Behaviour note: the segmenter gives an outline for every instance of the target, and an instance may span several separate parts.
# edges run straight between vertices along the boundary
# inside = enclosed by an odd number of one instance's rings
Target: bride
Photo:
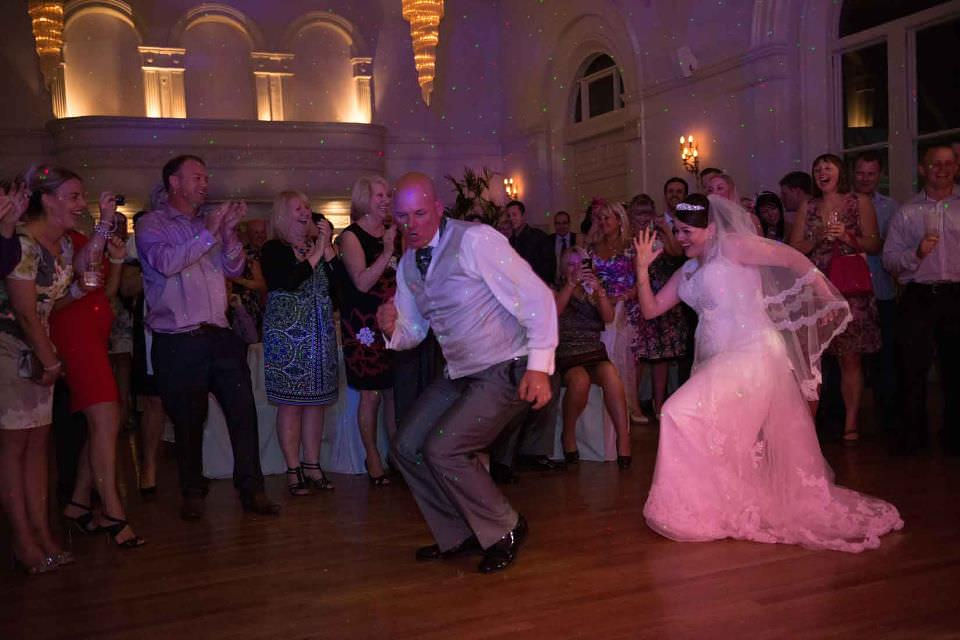
[[[655,318],[683,300],[699,314],[694,374],[663,406],[656,468],[644,515],[649,526],[659,534],[678,541],[704,541],[730,537],[761,542],[799,544],[809,548],[856,552],[880,546],[879,537],[904,525],[894,505],[838,486],[820,451],[807,401],[816,398],[820,381],[819,358],[829,342],[843,331],[851,316],[846,301],[803,255],[784,245],[757,237],[749,215],[737,204],[716,196],[693,195],[677,206],[675,233],[689,260],[656,295],[650,289],[648,268],[661,252],[653,249],[654,236],[646,230],[635,240],[638,296],[644,318]]]

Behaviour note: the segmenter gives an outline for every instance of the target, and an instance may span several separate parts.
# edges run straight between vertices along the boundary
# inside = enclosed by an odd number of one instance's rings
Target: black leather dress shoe
[[[524,542],[528,533],[528,527],[525,518],[520,515],[516,526],[496,543],[484,551],[484,557],[478,567],[480,573],[490,573],[505,569],[513,563],[520,547]]]
[[[441,551],[438,545],[435,544],[423,547],[417,550],[415,555],[418,561],[441,560],[472,554],[481,553],[483,550],[475,536],[471,536],[456,546],[445,551]]]
[[[204,509],[205,505],[203,496],[197,495],[188,495],[183,497],[182,507],[181,505],[180,515],[183,520],[190,521],[200,520],[204,514]]]
[[[517,464],[523,468],[528,470],[549,471],[563,470],[565,465],[561,462],[551,460],[547,455],[522,455],[517,457]]]
[[[500,485],[515,484],[519,481],[511,468],[506,465],[499,463],[490,463],[490,474],[495,483]]]
[[[241,501],[244,511],[261,515],[278,515],[280,512],[280,506],[272,502],[268,499],[263,491],[259,491],[241,496]]]

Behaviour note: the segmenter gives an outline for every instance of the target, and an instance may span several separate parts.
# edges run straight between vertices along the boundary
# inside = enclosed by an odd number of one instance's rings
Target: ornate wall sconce
[[[504,179],[504,187],[507,198],[511,200],[519,199],[519,188],[514,179],[509,177]]]
[[[688,171],[696,175],[699,171],[699,154],[697,146],[692,135],[680,137],[681,158],[684,168]]]

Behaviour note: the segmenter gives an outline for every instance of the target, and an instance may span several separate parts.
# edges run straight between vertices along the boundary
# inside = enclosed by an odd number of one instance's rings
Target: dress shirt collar
[[[915,197],[910,200],[909,204],[934,204],[943,201],[951,201],[960,199],[960,186],[955,185],[951,194],[942,200],[939,201],[935,200],[929,196],[925,189],[921,190]]]

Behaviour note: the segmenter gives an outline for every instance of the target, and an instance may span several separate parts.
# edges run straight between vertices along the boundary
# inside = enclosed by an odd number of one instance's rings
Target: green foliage
[[[478,215],[484,223],[494,225],[500,209],[489,197],[489,191],[491,180],[497,173],[484,167],[478,172],[469,167],[465,167],[462,179],[458,179],[451,175],[445,176],[452,184],[456,192],[456,200],[453,206],[446,209],[445,214],[451,218],[463,219],[472,214]]]

